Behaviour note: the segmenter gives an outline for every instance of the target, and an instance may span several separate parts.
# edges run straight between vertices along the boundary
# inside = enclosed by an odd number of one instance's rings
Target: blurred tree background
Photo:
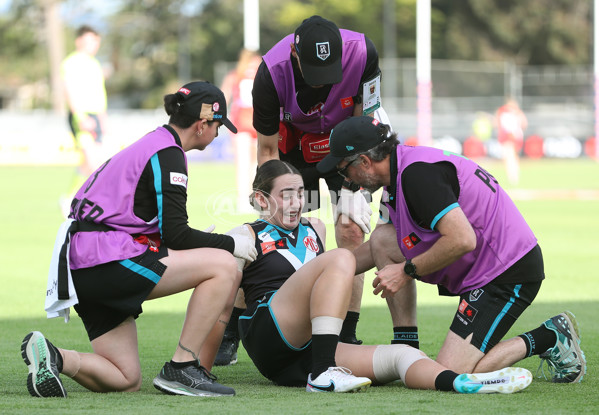
[[[60,42],[62,55],[73,50],[74,32],[79,25],[85,23],[97,27],[104,38],[98,59],[112,70],[107,82],[110,105],[123,108],[156,108],[161,106],[163,95],[189,79],[219,80],[221,74],[214,74],[214,64],[218,61],[234,62],[243,44],[243,0],[105,0],[3,0],[0,12],[0,96],[7,96],[25,87],[38,89],[37,98],[30,105],[35,108],[51,108],[49,40]],[[592,0],[432,0],[432,58],[495,61],[509,60],[518,64],[537,65],[566,64],[590,64],[592,59]],[[383,21],[391,9],[395,40],[392,54],[400,58],[415,58],[416,0],[259,0],[261,53],[265,52],[284,36],[292,32],[304,18],[316,13],[336,22],[339,27],[363,32],[374,42],[382,59],[388,52]],[[60,6],[61,32],[57,38],[49,39],[45,10],[52,2]]]

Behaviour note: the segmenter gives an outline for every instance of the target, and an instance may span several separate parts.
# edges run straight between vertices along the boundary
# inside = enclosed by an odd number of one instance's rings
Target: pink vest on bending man
[[[439,232],[418,226],[411,217],[403,195],[401,175],[405,168],[414,162],[450,162],[455,166],[460,189],[458,204],[470,222],[477,238],[476,248],[472,251],[448,266],[436,272],[422,277],[425,282],[442,285],[455,295],[484,286],[509,268],[533,248],[537,243],[536,237],[511,199],[491,175],[471,160],[459,155],[428,147],[411,147],[401,145],[397,146],[397,158],[398,170],[395,206],[385,203],[397,232],[397,240],[401,251],[405,258],[411,259],[428,250],[441,236]],[[438,220],[451,209],[458,206],[451,206],[439,214]]]
[[[78,232],[73,236],[70,246],[70,261],[71,269],[86,268],[113,261],[126,259],[137,256],[145,252],[148,246],[135,241],[132,236],[136,234],[150,234],[159,232],[159,217],[147,222],[134,215],[134,201],[135,191],[143,170],[152,157],[160,150],[170,147],[179,147],[171,133],[165,127],[159,127],[115,155],[96,170],[87,180],[75,195],[76,205],[73,209],[77,220],[104,224],[116,230],[105,232]],[[161,192],[157,188],[157,201],[159,216],[161,211]],[[159,187],[161,178],[159,175],[156,182]],[[186,154],[181,150],[186,163]],[[155,177],[158,172],[154,171]]]
[[[328,133],[339,123],[353,114],[354,105],[352,97],[358,93],[361,78],[365,68],[367,55],[365,39],[363,34],[342,29],[340,31],[343,43],[342,62],[343,79],[340,83],[333,85],[326,101],[320,108],[315,108],[308,114],[304,113],[299,107],[297,103],[292,63],[290,59],[290,46],[293,42],[293,34],[288,35],[276,44],[263,58],[270,72],[281,106],[281,120],[289,122],[295,127],[304,132],[321,134]]]

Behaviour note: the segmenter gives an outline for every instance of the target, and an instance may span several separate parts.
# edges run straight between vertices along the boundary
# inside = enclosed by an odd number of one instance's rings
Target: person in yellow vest
[[[60,199],[71,201],[74,193],[88,176],[96,169],[103,160],[101,148],[102,139],[105,131],[105,124],[107,100],[104,75],[101,65],[95,56],[101,44],[101,36],[91,26],[83,25],[77,31],[75,43],[75,50],[64,59],[61,66],[61,72],[68,109],[68,121],[75,143],[75,147],[80,153],[80,161],[69,189],[68,194]],[[69,206],[62,206],[63,212],[68,214]]]

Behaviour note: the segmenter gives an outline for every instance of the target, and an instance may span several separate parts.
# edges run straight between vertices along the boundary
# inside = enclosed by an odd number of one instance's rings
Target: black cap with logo
[[[227,117],[227,106],[224,94],[219,88],[209,82],[201,81],[197,81],[186,84],[175,93],[180,96],[180,100],[183,112],[199,119],[205,119],[209,121],[219,121],[229,129],[232,133],[237,133],[237,129]]]
[[[367,116],[351,117],[339,123],[331,132],[329,141],[330,147],[330,153],[322,160],[317,165],[317,170],[322,173],[326,173],[334,170],[339,163],[345,158],[349,156],[365,152],[375,147],[384,141],[390,138],[390,127],[371,117]]]
[[[315,15],[303,21],[301,25],[295,30],[294,42],[295,48],[299,58],[302,74],[307,84],[312,86],[334,84],[341,82],[342,78],[342,38],[338,27],[332,22],[319,16]]]

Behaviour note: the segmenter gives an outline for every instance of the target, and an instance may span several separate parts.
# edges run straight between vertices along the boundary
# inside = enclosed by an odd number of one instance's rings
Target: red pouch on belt
[[[301,136],[300,145],[305,161],[311,163],[317,162],[323,159],[330,151],[329,141],[330,133],[317,134],[315,133],[305,133]]]
[[[286,154],[294,148],[298,146],[301,132],[293,127],[290,123],[280,122],[279,125],[279,137],[278,146],[280,151]]]
[[[134,238],[135,241],[141,244],[148,245],[149,249],[154,252],[158,252],[158,248],[160,247],[161,242],[160,238],[160,234],[156,233],[157,234],[144,235],[140,235]]]

